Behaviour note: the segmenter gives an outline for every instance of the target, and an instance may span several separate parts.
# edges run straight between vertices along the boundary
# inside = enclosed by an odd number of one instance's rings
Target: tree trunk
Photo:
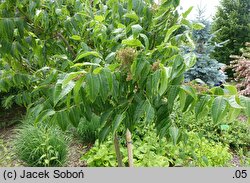
[[[126,134],[127,147],[128,153],[128,157],[129,167],[133,167],[133,160],[132,145],[131,133],[128,128]]]
[[[117,135],[115,132],[114,139],[114,143],[116,155],[118,163],[118,167],[123,167],[122,158],[122,157],[119,144],[119,140]]]

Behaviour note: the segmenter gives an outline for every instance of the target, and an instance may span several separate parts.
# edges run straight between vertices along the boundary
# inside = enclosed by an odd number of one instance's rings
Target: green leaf
[[[160,83],[161,74],[160,70],[156,70],[152,75],[151,86],[151,92],[153,95],[157,95],[159,91],[159,87]]]
[[[68,74],[67,73],[62,82],[62,88],[63,88],[73,79],[74,79],[80,75],[87,73],[84,71],[80,71],[78,72],[72,72]]]
[[[205,28],[205,25],[201,23],[195,23],[192,25],[193,29],[197,30],[201,30]]]
[[[143,116],[144,112],[144,107],[143,109],[145,102],[146,101],[141,101],[137,104],[134,114],[133,121],[137,122],[140,121],[142,116]]]
[[[111,129],[111,127],[110,126],[106,126],[102,128],[99,134],[99,139],[100,143],[102,143],[108,135],[110,133]]]
[[[93,70],[93,74],[98,74],[102,71],[103,67],[98,67]]]
[[[169,129],[171,122],[170,118],[168,117],[167,117],[161,121],[157,127],[156,125],[157,131],[158,136],[159,134],[159,138],[162,138],[167,135],[167,130]]]
[[[65,131],[67,129],[69,120],[68,111],[59,111],[61,112],[57,112],[55,116],[57,123],[62,130]]]
[[[141,62],[137,60],[134,62],[133,63],[131,67],[131,70],[133,77],[134,80],[140,80],[142,75],[141,73],[146,64],[146,62]]]
[[[180,2],[180,0],[172,0],[172,3],[174,7],[175,7],[179,6]]]
[[[189,109],[190,105],[192,106],[194,102],[195,101],[193,97],[189,95],[187,95],[185,99],[185,104],[182,110],[182,112],[185,112]]]
[[[160,84],[159,92],[160,96],[164,94],[167,89],[168,85],[168,78],[169,80],[168,74],[170,74],[166,72],[168,72],[166,68],[164,67],[165,68],[161,69],[161,73]]]
[[[51,109],[47,109],[47,110],[42,111],[37,117],[35,121],[34,120],[34,124],[37,124],[38,122],[42,122],[50,116],[54,115],[55,113],[55,111]]]
[[[2,37],[3,35],[5,39],[6,38],[10,40],[12,40],[14,35],[14,23],[12,19],[8,18],[2,18],[4,19],[0,19],[0,28],[2,29],[1,32],[3,33]]]
[[[182,16],[183,18],[187,18],[187,17],[191,12],[193,8],[193,6],[191,6],[188,10],[183,13]]]
[[[114,60],[115,60],[116,54],[116,52],[112,52],[108,54],[105,59],[105,62],[110,63]]]
[[[192,23],[185,18],[184,17],[181,21],[182,24],[186,26],[190,29],[192,29]]]
[[[83,62],[85,63],[77,63],[70,67],[72,68],[86,66],[100,66],[100,64],[88,62]],[[81,71],[83,73],[87,73],[85,71]]]
[[[86,80],[86,91],[89,98],[91,102],[94,102],[95,101],[97,96],[98,96],[100,89],[100,84],[99,77],[96,75],[89,73],[88,75],[87,73]]]
[[[243,109],[244,107],[238,104],[238,102],[236,100],[236,96],[230,96],[232,97],[228,98],[228,102],[232,108]]]
[[[173,109],[174,103],[175,100],[179,93],[180,89],[180,87],[178,86],[170,86],[169,90],[167,92],[167,101],[169,113],[171,113]]]
[[[54,100],[54,106],[64,97],[69,93],[71,92],[75,85],[75,82],[71,81],[64,87],[62,87],[62,88],[59,95],[56,96],[57,95],[53,95],[55,96]],[[57,93],[57,92],[58,91],[54,92]],[[55,89],[57,89],[56,87]]]
[[[133,5],[133,0],[128,0],[128,11],[132,11]]]
[[[139,19],[139,18],[134,11],[133,11],[126,13],[124,16],[124,17],[132,19],[136,21],[137,23]]]
[[[85,78],[86,77],[81,77],[80,79],[76,81],[73,91],[74,95],[74,101],[78,106],[80,103],[80,96],[79,92],[81,88],[82,86],[83,88],[83,82]]]
[[[129,38],[128,39],[122,40],[122,44],[129,46],[140,47],[142,47],[143,46],[141,42],[140,41],[140,40],[132,38],[133,39]]]
[[[147,99],[144,103],[143,107],[142,107],[145,114],[144,119],[144,123],[148,124],[154,120],[155,114],[154,108],[152,106],[148,100]]]
[[[106,68],[104,68],[101,73],[101,76],[102,74],[104,78],[105,77],[108,82],[108,87],[109,91],[112,91],[113,89],[113,79],[112,74],[110,70]]]
[[[170,37],[175,31],[181,27],[181,25],[175,25],[173,26],[169,29],[168,30],[165,37],[164,42],[168,42]]]
[[[196,61],[196,55],[193,53],[187,53],[189,54],[185,54],[184,57],[185,63],[187,67],[187,69],[189,69],[193,67],[195,65]]]
[[[229,125],[221,125],[220,127],[222,131],[227,131],[229,129]]]
[[[203,116],[200,115],[200,113],[201,115],[204,109],[205,109],[207,104],[211,97],[209,96],[202,96],[199,100],[195,107],[195,113],[196,119],[203,117]]]
[[[113,134],[115,133],[119,126],[126,116],[126,113],[124,112],[121,114],[116,115],[115,120],[114,118],[113,126],[112,130]]]
[[[15,21],[15,25],[17,26],[20,37],[22,38],[24,34],[24,20],[20,18],[17,18],[13,21]]]
[[[95,51],[86,51],[88,52],[80,53],[73,62],[75,62],[79,60],[88,56],[92,56],[102,59],[102,58],[101,54]]]
[[[141,33],[143,29],[139,24],[136,24],[131,26],[132,32],[132,33],[135,39],[139,34],[140,33]]]
[[[182,85],[181,88],[183,90],[188,94],[194,98],[196,101],[197,99],[197,95],[195,89],[190,86],[184,85]]]
[[[105,102],[110,94],[112,87],[110,90],[110,87],[106,73],[102,72],[100,72],[102,73],[98,75],[100,80],[100,95],[103,101],[104,102]]]
[[[207,157],[206,156],[202,156],[202,158],[203,162],[207,165],[205,166],[209,166],[209,162]]]
[[[223,116],[224,117],[227,106],[227,101],[221,96],[219,96],[215,98],[212,104],[211,113],[214,124],[215,123],[221,122],[219,121],[222,120]]]
[[[189,33],[187,32],[185,35],[188,41],[189,42],[192,49],[195,49],[195,43],[194,42],[190,37]]]
[[[113,110],[114,109],[108,109],[108,110],[102,113],[100,119],[100,123],[101,127],[105,127],[103,126],[107,125],[107,120],[109,122],[110,117],[112,116]]]
[[[81,39],[82,38],[78,35],[74,35],[70,38],[77,41],[80,41]]]
[[[239,109],[233,108],[232,110],[231,108],[228,114],[228,120],[229,122],[233,122],[239,115],[241,113],[241,109]]]
[[[224,95],[224,90],[220,87],[213,87],[215,88],[211,88],[210,91],[212,94],[217,95]]]
[[[3,107],[7,109],[11,107],[13,103],[13,99],[15,98],[15,95],[11,95],[5,98],[4,99],[2,103]]]
[[[224,88],[225,94],[232,95],[237,95],[238,93],[237,88],[235,86],[231,85],[224,85]]]
[[[145,50],[148,50],[149,48],[149,41],[148,37],[144,34],[139,34],[139,36],[143,38],[145,47]]]
[[[179,129],[176,127],[170,127],[169,129],[170,135],[173,140],[174,145],[178,144],[177,143],[178,138],[179,134]]]
[[[180,106],[181,110],[183,110],[185,106],[187,96],[185,92],[186,91],[180,90],[179,95]]]
[[[100,15],[95,15],[94,19],[99,22],[103,22],[105,19],[105,17]]]
[[[75,107],[71,108],[71,109],[69,113],[69,120],[74,127],[77,128],[79,124],[81,116],[81,111],[78,107]]]

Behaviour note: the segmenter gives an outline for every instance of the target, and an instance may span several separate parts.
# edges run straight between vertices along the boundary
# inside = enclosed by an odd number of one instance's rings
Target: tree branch
[[[76,55],[74,51],[67,40],[61,33],[57,33],[56,35],[64,42],[67,47],[67,48],[72,55],[74,60],[76,56]]]

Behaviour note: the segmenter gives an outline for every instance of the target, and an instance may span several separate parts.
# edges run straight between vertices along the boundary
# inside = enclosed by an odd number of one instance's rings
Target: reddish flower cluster
[[[232,56],[230,57],[236,60],[231,61],[231,66],[235,72],[235,80],[239,83],[235,86],[237,86],[239,93],[246,96],[250,96],[250,57],[248,57],[249,55],[246,51],[250,48],[250,44],[248,43],[246,44],[247,48],[243,53],[243,56]]]

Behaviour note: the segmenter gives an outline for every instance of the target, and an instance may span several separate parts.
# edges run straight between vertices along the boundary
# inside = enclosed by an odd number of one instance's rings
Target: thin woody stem
[[[122,158],[122,157],[120,149],[118,137],[116,133],[115,132],[114,139],[114,143],[116,155],[118,163],[118,167],[123,167]]]

